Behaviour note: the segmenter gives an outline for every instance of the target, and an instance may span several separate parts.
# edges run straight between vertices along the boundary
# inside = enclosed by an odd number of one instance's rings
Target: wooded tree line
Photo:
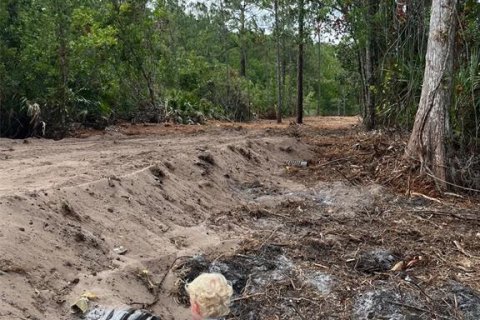
[[[273,26],[273,3],[235,0],[222,0],[209,4],[172,1],[120,0],[7,0],[0,3],[0,111],[2,136],[21,137],[33,134],[33,129],[29,122],[33,114],[38,115],[35,119],[46,123],[47,134],[63,134],[71,123],[90,125],[100,127],[117,120],[157,121],[172,120],[184,123],[196,122],[203,117],[226,118],[236,120],[249,120],[255,115],[275,118],[278,87],[281,91],[281,114],[294,115],[296,103],[297,43],[295,8],[282,0],[277,1],[277,27]],[[305,111],[314,114],[320,104],[322,114],[354,114],[359,107],[354,88],[358,86],[353,77],[341,66],[336,46],[324,43],[320,45],[311,38],[305,37]]]
[[[468,185],[467,190],[471,191],[480,187],[480,159],[477,155],[479,143],[480,77],[480,1],[435,0],[431,1],[409,0],[397,0],[394,5],[389,1],[337,1],[338,10],[344,14],[346,25],[353,39],[361,80],[363,123],[368,130],[380,125],[405,128],[413,130],[406,151],[407,156],[418,161],[422,171],[434,179],[440,190],[451,186]]]
[[[102,127],[119,120],[192,123],[202,122],[203,118],[220,118],[236,120],[250,120],[256,115],[270,118],[297,115],[297,121],[302,122],[303,113],[329,115],[360,113],[367,130],[384,125],[412,129],[422,92],[430,27],[429,22],[435,6],[449,6],[452,28],[437,30],[438,43],[448,42],[449,59],[445,59],[441,68],[440,80],[432,89],[443,88],[445,134],[444,138],[455,152],[472,153],[478,149],[480,104],[480,3],[476,0],[394,0],[261,0],[217,0],[209,2],[166,0],[5,0],[0,3],[0,135],[11,137],[38,135],[44,129],[47,136],[62,136],[73,124]],[[339,41],[326,42],[326,34],[339,36]],[[425,120],[433,108],[427,109]]]

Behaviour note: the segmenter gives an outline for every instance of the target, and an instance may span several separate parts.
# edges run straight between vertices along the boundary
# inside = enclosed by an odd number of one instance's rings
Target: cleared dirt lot
[[[401,152],[403,137],[374,133],[367,135],[357,130],[357,118],[308,118],[304,127],[265,121],[247,124],[211,122],[206,126],[127,125],[112,127],[102,133],[86,131],[76,133],[78,137],[55,141],[34,139],[0,142],[0,319],[76,319],[80,316],[71,313],[70,305],[86,291],[98,296],[89,306],[146,308],[163,319],[189,319],[182,285],[201,271],[221,271],[234,283],[236,294],[230,319],[422,319],[442,318],[475,319],[480,317],[479,279],[480,233],[476,199],[467,196],[433,200],[410,194],[411,189],[435,197],[433,190],[420,183],[408,185],[408,197],[402,187],[406,178],[401,171],[383,175]],[[396,272],[389,269],[403,260],[406,267]],[[308,166],[299,165],[299,160],[307,160]],[[128,251],[118,253],[121,246]]]

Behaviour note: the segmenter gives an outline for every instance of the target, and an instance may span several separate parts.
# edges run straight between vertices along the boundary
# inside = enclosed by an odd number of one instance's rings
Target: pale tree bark
[[[454,39],[456,26],[455,11],[457,0],[433,0],[430,21],[430,27],[423,84],[420,102],[415,119],[414,125],[406,151],[407,156],[420,160],[422,165],[422,170],[431,170],[441,188],[446,189],[447,185],[446,166],[446,151],[447,109],[451,102],[453,69],[453,61]]]

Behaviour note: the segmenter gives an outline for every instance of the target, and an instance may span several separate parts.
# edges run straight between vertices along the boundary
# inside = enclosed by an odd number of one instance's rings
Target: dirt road
[[[350,180],[322,182],[318,177],[319,160],[329,160],[321,147],[344,140],[345,145],[351,144],[345,135],[355,136],[356,118],[309,118],[304,127],[261,122],[244,125],[213,122],[206,126],[127,125],[109,128],[104,133],[78,132],[79,138],[70,138],[59,141],[29,139],[25,141],[0,139],[0,319],[77,319],[79,315],[71,314],[71,304],[88,290],[97,297],[89,306],[146,308],[163,319],[189,319],[182,291],[182,281],[202,270],[213,269],[224,272],[237,284],[237,299],[231,312],[236,319],[272,319],[315,319],[362,318],[365,312],[375,312],[375,295],[370,297],[372,311],[362,304],[357,292],[369,295],[364,281],[372,275],[364,273],[355,281],[345,273],[352,268],[350,261],[365,261],[357,257],[361,250],[385,248],[388,261],[385,271],[392,264],[416,254],[435,255],[434,251],[422,250],[417,242],[409,246],[402,242],[395,245],[395,239],[402,233],[407,240],[420,239],[430,248],[440,241],[460,240],[459,246],[474,258],[480,250],[474,242],[477,235],[464,224],[443,226],[448,235],[427,229],[408,234],[409,220],[400,221],[393,209],[394,204],[412,209],[414,204],[373,183],[358,185]],[[267,302],[257,305],[247,297],[261,295],[272,285],[280,291],[271,300],[279,309],[266,311]],[[285,294],[303,297],[296,307],[280,299]],[[478,260],[471,257],[465,267],[477,277]],[[453,247],[445,253],[464,258],[464,254]],[[310,313],[327,303],[330,307],[314,316]],[[308,168],[296,165],[297,160],[309,160]],[[469,284],[477,280],[457,278]],[[255,256],[255,261],[237,260]],[[468,301],[479,299],[475,292]],[[292,288],[280,294],[286,284]],[[417,319],[429,319],[429,312]],[[415,305],[417,309],[428,308],[424,305]],[[427,219],[422,215],[410,219]],[[266,268],[266,260],[274,267]],[[423,237],[420,232],[432,233]]]

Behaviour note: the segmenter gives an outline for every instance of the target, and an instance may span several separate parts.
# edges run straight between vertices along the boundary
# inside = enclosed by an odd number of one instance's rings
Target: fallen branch
[[[410,195],[416,196],[420,196],[431,201],[434,201],[438,203],[442,204],[442,203],[439,199],[431,197],[428,196],[421,193],[415,192],[411,192]]]

